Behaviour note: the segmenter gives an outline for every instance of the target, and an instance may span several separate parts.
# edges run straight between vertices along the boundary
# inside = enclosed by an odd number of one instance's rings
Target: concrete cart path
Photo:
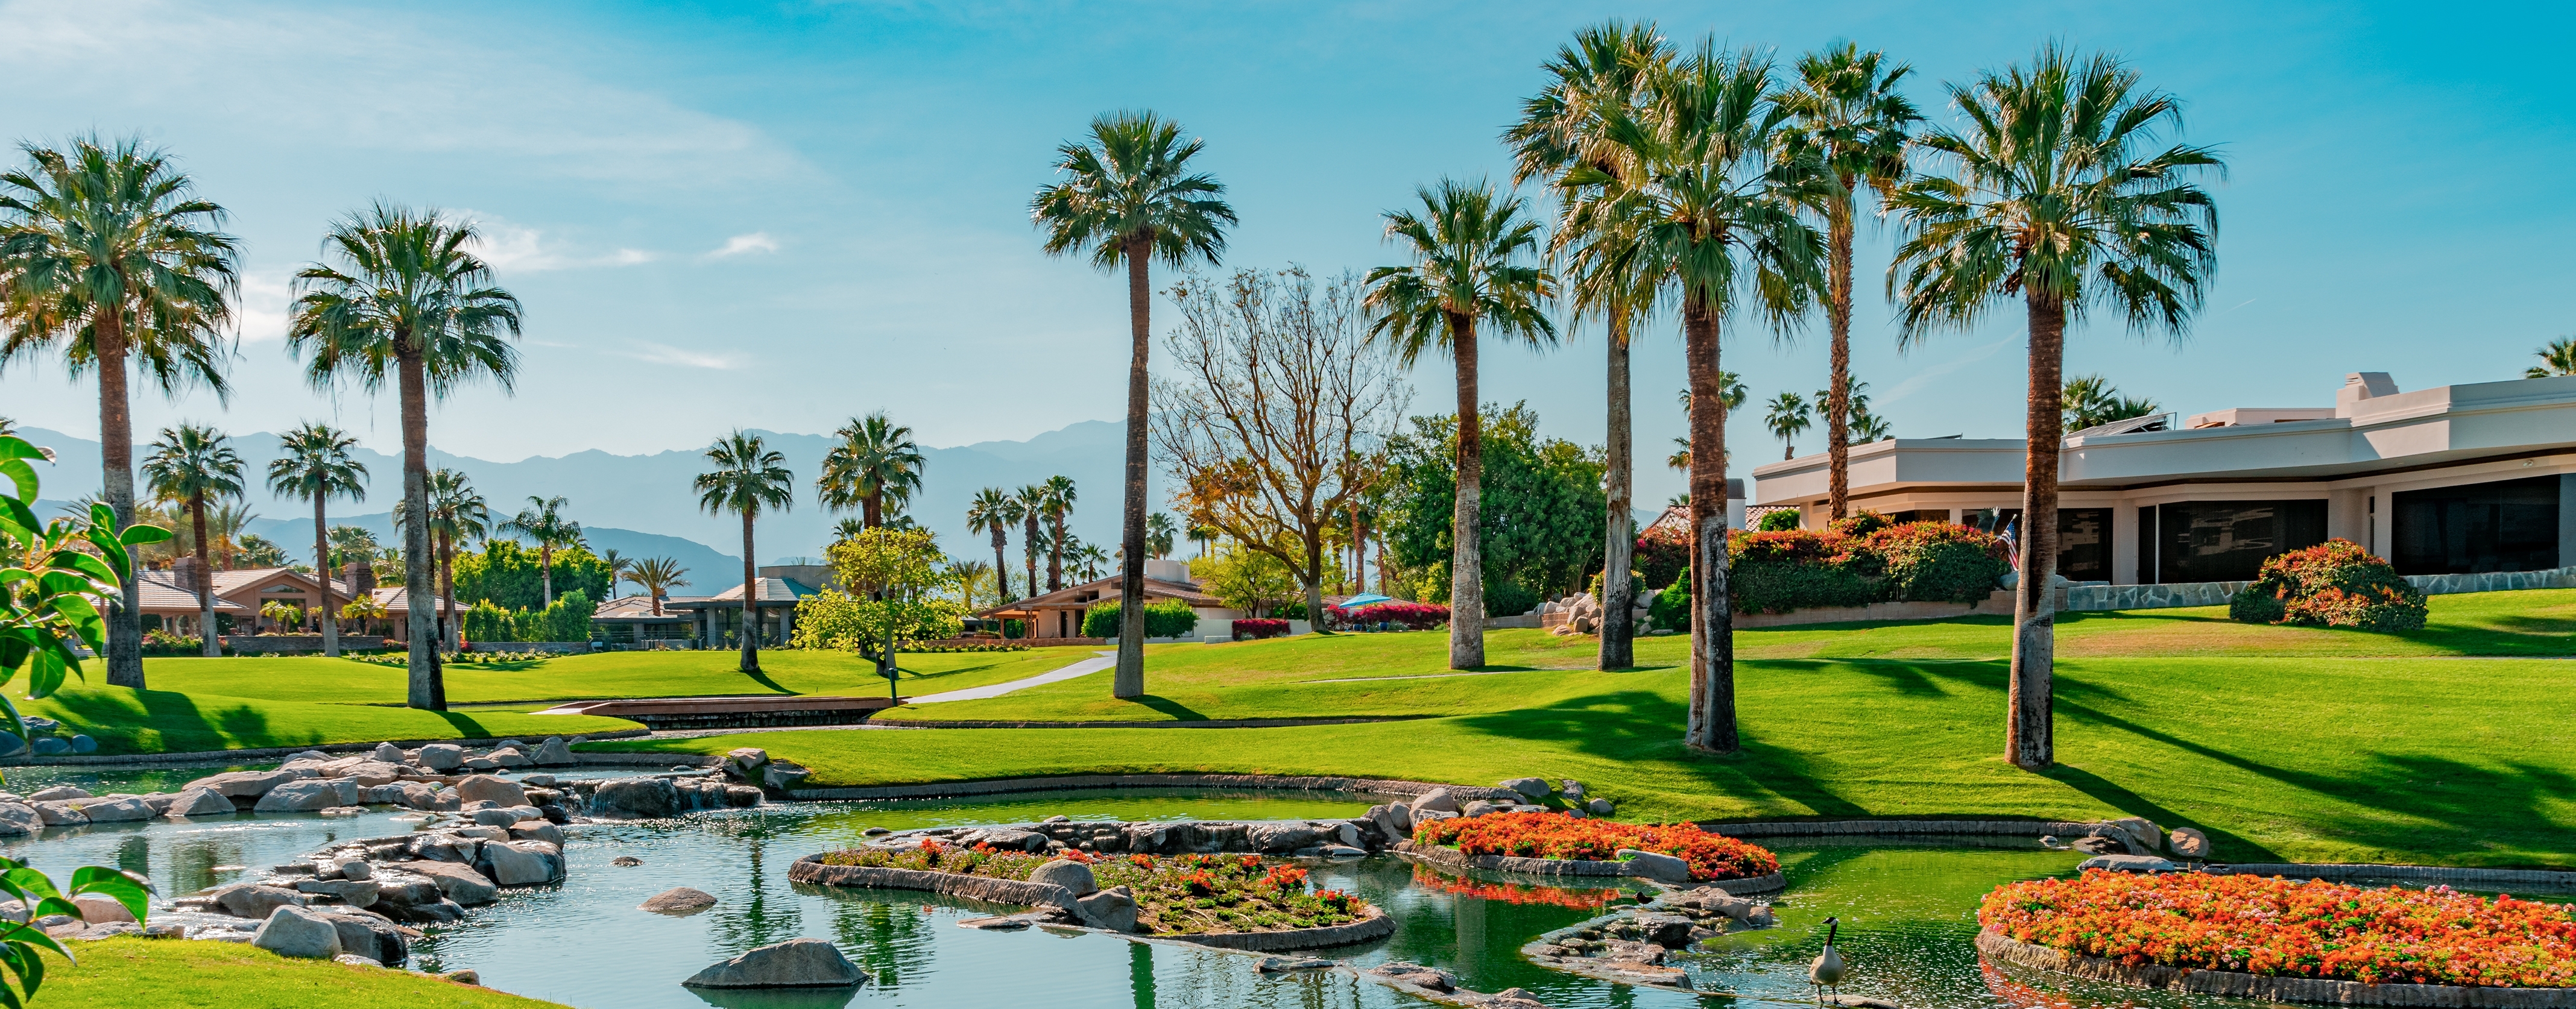
[[[994,698],[1026,688],[1072,679],[1115,667],[1115,651],[1098,653],[1098,657],[1082,660],[1068,666],[1036,676],[997,684],[906,698],[907,704],[918,704]]]

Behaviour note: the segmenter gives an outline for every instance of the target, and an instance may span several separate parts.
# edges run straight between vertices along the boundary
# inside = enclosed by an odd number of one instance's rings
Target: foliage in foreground
[[[1187,854],[1165,859],[1138,853],[1114,859],[1072,851],[1046,855],[995,849],[982,843],[967,849],[930,839],[917,850],[895,851],[860,849],[826,853],[824,864],[927,870],[1025,881],[1037,867],[1059,857],[1089,863],[1099,887],[1129,886],[1139,908],[1139,927],[1148,934],[1172,935],[1304,929],[1349,923],[1365,913],[1366,903],[1340,890],[1309,891],[1306,871],[1292,864],[1265,862],[1260,856]]]
[[[2185,873],[2136,876],[2096,869],[2077,879],[2045,879],[2004,885],[1987,895],[1978,914],[1982,926],[2012,939],[2135,966],[2153,964],[2269,975],[2385,983],[2534,987],[2576,987],[2576,909],[2501,896],[2491,900],[2440,888],[2368,888],[2324,881]]]
[[[1779,872],[1778,859],[1768,850],[1747,842],[1704,831],[1692,824],[1659,826],[1577,818],[1556,812],[1516,812],[1423,821],[1415,826],[1415,843],[1453,846],[1465,854],[1590,861],[1615,861],[1621,848],[1669,854],[1689,862],[1694,880],[1750,879]]]
[[[2350,541],[2336,538],[2323,544],[2275,556],[2264,561],[2257,578],[2230,599],[2230,618],[2248,622],[2348,628],[2380,632],[2413,631],[2424,628],[2429,612],[2425,595],[2393,570],[2393,564]]]

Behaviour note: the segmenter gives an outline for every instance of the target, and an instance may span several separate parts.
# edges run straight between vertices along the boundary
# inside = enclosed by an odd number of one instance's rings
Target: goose
[[[1810,980],[1818,988],[1818,1003],[1822,1004],[1824,989],[1833,987],[1838,1000],[1839,996],[1838,985],[1846,976],[1845,966],[1834,944],[1838,928],[1838,917],[1829,917],[1824,921],[1828,926],[1828,937],[1823,951],[1810,965]]]

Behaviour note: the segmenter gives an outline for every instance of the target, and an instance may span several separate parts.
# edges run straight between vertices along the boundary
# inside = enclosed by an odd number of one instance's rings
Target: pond
[[[955,923],[996,909],[913,892],[848,890],[789,883],[785,871],[797,857],[854,842],[869,825],[893,828],[1029,822],[1060,813],[1082,820],[1335,818],[1359,814],[1366,802],[1312,793],[1226,793],[1143,790],[1047,793],[975,800],[786,804],[660,821],[582,827],[566,847],[570,879],[558,887],[517,891],[415,944],[415,965],[432,970],[474,968],[487,986],[589,1009],[693,1009],[709,1004],[761,1009],[855,1006],[1047,1005],[1051,1007],[1357,1009],[1428,1004],[1338,973],[1263,977],[1248,956],[1085,933],[973,931]],[[1457,877],[1386,856],[1316,867],[1315,884],[1353,891],[1391,910],[1400,927],[1388,940],[1329,952],[1364,967],[1398,958],[1449,969],[1474,991],[1523,987],[1558,1009],[1812,1002],[1805,965],[1821,949],[1824,918],[1836,915],[1852,978],[1843,992],[1891,999],[1911,1009],[2178,1007],[2226,1002],[1981,968],[1972,946],[1977,900],[2001,882],[2070,873],[2082,856],[2023,844],[1998,848],[1963,839],[1953,844],[1777,845],[1790,886],[1776,901],[1778,928],[1720,936],[1680,962],[1709,996],[1630,988],[1539,969],[1517,953],[1535,935],[1594,916],[1618,889],[1571,889],[1499,876]],[[60,876],[81,864],[111,864],[149,876],[167,897],[230,881],[344,839],[400,834],[412,826],[386,811],[348,818],[292,815],[90,826],[0,843],[0,852]],[[878,980],[852,993],[699,993],[676,983],[705,964],[798,936],[832,940]],[[11,773],[12,791],[68,782],[96,791],[149,789],[208,772],[200,770],[92,775]],[[678,919],[634,910],[646,897],[682,885],[710,892],[720,904]],[[622,854],[643,859],[639,867],[610,866]]]

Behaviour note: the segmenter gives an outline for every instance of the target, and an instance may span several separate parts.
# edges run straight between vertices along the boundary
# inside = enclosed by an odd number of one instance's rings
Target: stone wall
[[[2155,585],[2079,585],[2066,589],[2066,609],[2080,611],[2223,606],[2249,582],[2225,581]],[[2408,582],[2428,595],[2553,588],[2576,588],[2576,567],[2560,567],[2535,571],[2405,576]]]
[[[323,650],[323,638],[320,634],[304,635],[273,635],[227,635],[222,638],[223,644],[237,655],[318,653]],[[373,651],[384,647],[385,638],[381,636],[342,634],[338,640],[343,651]]]

